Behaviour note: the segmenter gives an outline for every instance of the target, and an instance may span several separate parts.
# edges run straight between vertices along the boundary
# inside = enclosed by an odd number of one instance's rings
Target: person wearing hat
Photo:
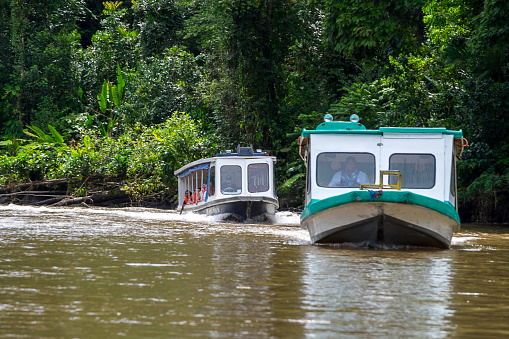
[[[224,193],[236,193],[238,189],[238,187],[232,182],[232,178],[231,175],[227,175],[226,174],[225,179],[221,184],[221,192]]]

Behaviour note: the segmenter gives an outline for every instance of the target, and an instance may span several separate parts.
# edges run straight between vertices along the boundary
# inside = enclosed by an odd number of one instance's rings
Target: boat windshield
[[[431,154],[392,154],[389,159],[389,166],[390,170],[399,170],[401,174],[401,187],[406,188],[429,189],[435,187],[435,165],[436,161],[434,156]],[[389,179],[391,184],[396,184],[397,178],[392,177]]]
[[[221,194],[231,195],[242,194],[242,173],[240,165],[223,165],[220,172],[221,178]]]
[[[248,190],[250,193],[265,192],[269,191],[269,165],[266,163],[261,163],[257,164],[248,164]]]
[[[359,187],[360,184],[373,184],[375,179],[375,156],[370,153],[327,152],[317,155],[317,185],[323,187]]]

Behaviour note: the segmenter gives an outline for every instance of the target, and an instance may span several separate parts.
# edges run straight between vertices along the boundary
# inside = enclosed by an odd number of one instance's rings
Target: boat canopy
[[[210,164],[211,163],[202,163],[186,170],[181,173],[178,174],[178,178],[181,178],[186,176],[198,170],[207,169],[209,168]]]

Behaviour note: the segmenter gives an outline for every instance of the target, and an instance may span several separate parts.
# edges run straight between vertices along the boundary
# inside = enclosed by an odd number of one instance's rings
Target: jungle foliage
[[[91,177],[117,181],[133,197],[156,195],[163,200],[171,197],[175,182],[171,171],[184,162],[239,144],[252,144],[278,157],[277,175],[282,208],[301,206],[304,167],[297,153],[296,140],[302,128],[314,128],[326,113],[331,113],[337,121],[355,112],[369,129],[381,126],[440,126],[463,130],[469,142],[458,168],[463,220],[509,222],[509,216],[504,211],[509,204],[509,140],[506,136],[509,125],[509,2],[502,0],[355,0],[335,1],[313,0],[144,0],[96,2],[91,0],[17,1],[1,0],[0,8],[0,186],[26,181],[64,177],[74,179],[69,190],[85,190]]]

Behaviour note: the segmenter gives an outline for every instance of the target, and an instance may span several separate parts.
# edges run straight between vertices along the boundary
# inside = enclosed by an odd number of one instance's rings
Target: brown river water
[[[279,212],[273,225],[224,223],[209,217],[148,209],[44,208],[0,205],[0,338],[236,338],[509,338],[509,226],[485,225],[465,225],[455,236],[450,250],[407,248],[366,248],[351,246],[320,246],[311,244],[308,233],[300,228],[298,214]]]

